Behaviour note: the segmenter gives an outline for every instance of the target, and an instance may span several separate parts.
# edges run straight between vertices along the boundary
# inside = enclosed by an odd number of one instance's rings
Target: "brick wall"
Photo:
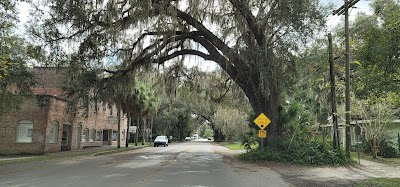
[[[0,137],[1,141],[0,146],[0,154],[44,154],[44,149],[46,137],[46,130],[47,112],[48,108],[45,103],[48,102],[42,97],[31,96],[26,98],[22,104],[20,112],[14,112],[9,114],[5,116],[0,116]],[[33,122],[32,141],[31,143],[17,143],[17,123],[22,120],[28,120]]]
[[[63,130],[67,124],[70,128],[68,139],[69,139],[68,150],[80,149],[86,147],[109,145],[116,146],[118,142],[114,141],[105,142],[96,140],[91,142],[89,137],[89,142],[82,142],[78,145],[78,127],[82,125],[81,136],[82,138],[83,129],[88,129],[90,133],[93,128],[97,134],[97,132],[101,131],[101,139],[103,134],[103,130],[110,130],[109,138],[111,138],[112,131],[117,131],[116,110],[114,106],[112,116],[108,106],[103,109],[101,105],[96,113],[92,103],[86,118],[82,116],[83,110],[80,110],[80,115],[72,116],[66,112],[67,102],[66,100],[51,96],[27,96],[21,106],[21,110],[4,116],[0,116],[0,154],[44,154],[44,153],[61,151]],[[28,120],[33,121],[32,143],[17,143],[17,123],[22,120]],[[57,141],[54,143],[50,143],[51,124],[54,122],[58,122],[59,126],[58,125]],[[125,115],[121,121],[121,133],[126,130],[126,126],[127,120]],[[121,139],[121,146],[125,146],[125,139]]]
[[[95,110],[94,103],[91,103],[89,109],[87,113],[87,118],[79,116],[75,121],[82,126],[82,133],[86,128],[88,131],[89,141],[81,143],[81,147],[89,147],[94,146],[111,145],[116,146],[117,142],[112,140],[112,132],[117,131],[118,127],[117,118],[117,110],[115,106],[113,106],[112,113],[107,105],[104,106],[99,104],[97,111]],[[92,131],[97,132],[101,131],[101,141],[91,141],[91,133]],[[120,134],[124,131],[126,132],[126,128],[127,120],[125,116],[121,118],[121,129]],[[109,139],[110,141],[106,142],[102,141],[103,139],[103,131],[108,129],[109,135]],[[77,145],[77,131],[75,130],[73,134],[72,141],[74,145]],[[121,145],[125,145],[125,139],[121,139]],[[79,113],[84,113],[82,109]]]

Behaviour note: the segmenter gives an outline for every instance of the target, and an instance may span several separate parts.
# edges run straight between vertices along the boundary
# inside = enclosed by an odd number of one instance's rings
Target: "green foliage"
[[[394,146],[389,143],[391,142],[387,140],[382,142],[381,141],[380,148],[380,153],[383,158],[395,158],[397,156],[396,149],[393,147]]]
[[[207,128],[204,133],[204,137],[208,138],[212,138],[213,136],[213,130],[211,128]]]
[[[190,122],[190,109],[185,103],[181,102],[174,102],[168,107],[160,111],[155,119],[154,124],[154,128],[153,133],[160,135],[170,135],[179,140],[177,141],[182,141],[188,135],[193,131],[193,127]]]
[[[383,157],[384,158],[394,158],[397,156],[396,149],[391,141],[390,141],[388,136],[384,136],[382,140],[379,143],[378,151],[377,155],[379,155]],[[362,147],[364,152],[367,153],[372,153],[371,145],[372,145],[371,140],[366,140],[365,137],[362,141]]]
[[[247,133],[243,133],[241,136],[241,144],[246,147],[246,146],[257,145],[258,145],[259,140],[257,130],[253,129],[252,129]]]
[[[202,124],[196,129],[199,136],[202,137],[209,138],[213,137],[213,130],[210,126],[209,124],[204,123]],[[190,134],[186,135],[189,136],[190,136]]]
[[[398,150],[400,154],[400,133],[398,133]]]
[[[335,150],[331,146],[324,148],[321,147],[322,142],[317,139],[312,139],[308,141],[292,141],[285,139],[278,138],[270,140],[268,147],[263,150],[260,149],[252,150],[250,152],[239,155],[240,159],[252,161],[274,161],[295,164],[320,165],[328,164],[329,165],[342,165],[349,164],[353,162],[351,159],[346,156],[343,150]]]
[[[362,66],[357,66],[354,70],[358,75],[354,77],[355,84],[355,92],[357,96],[366,98],[367,97],[377,97],[386,98],[392,93],[398,93],[400,87],[398,83],[400,75],[400,60],[399,56],[400,44],[400,25],[397,18],[400,16],[400,6],[399,1],[389,0],[377,0],[372,3],[372,7],[374,10],[374,15],[360,15],[359,20],[371,20],[375,19],[375,21],[363,22],[359,24],[364,26],[364,30],[358,34],[362,40],[358,44],[355,51],[356,57],[360,62]],[[398,105],[398,98],[391,97],[390,102]],[[369,23],[369,27],[365,25]]]
[[[10,92],[5,90],[0,90],[0,115],[19,110],[20,109],[20,105],[22,101],[22,97],[21,97]]]
[[[305,109],[305,105],[295,100],[294,101],[282,107],[281,116],[281,120],[284,124],[285,129],[284,130],[283,137],[269,139],[268,146],[263,150],[257,149],[241,155],[239,157],[244,160],[259,161],[263,160],[268,161],[273,161],[297,164],[307,164],[320,165],[324,164],[337,165],[349,164],[353,161],[345,155],[344,150],[336,150],[332,147],[333,143],[324,143],[328,146],[323,147],[324,142],[313,134],[313,127],[307,122],[310,121],[310,116]],[[257,136],[254,130],[252,135],[248,134],[244,139],[244,143],[253,141]],[[249,119],[253,118],[251,113]]]
[[[365,138],[363,138],[362,141],[361,146],[364,153],[372,153],[371,144],[372,143]]]
[[[14,111],[19,108],[20,101],[20,97],[12,95],[15,93],[18,94],[26,94],[30,93],[30,88],[34,83],[31,73],[27,67],[27,62],[30,58],[26,48],[27,45],[22,38],[16,35],[14,30],[17,23],[15,5],[16,7],[16,1],[12,0],[5,0],[0,3],[0,79],[0,115],[6,113]]]

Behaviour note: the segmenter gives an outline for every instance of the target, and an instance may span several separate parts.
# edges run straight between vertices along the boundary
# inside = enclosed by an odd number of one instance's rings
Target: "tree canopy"
[[[279,120],[280,94],[283,88],[282,83],[286,78],[288,69],[294,63],[293,54],[325,23],[324,9],[319,5],[317,0],[292,0],[286,1],[274,0],[270,1],[260,0],[243,1],[237,0],[207,0],[203,1],[191,0],[186,1],[174,0],[111,0],[105,1],[49,0],[46,6],[39,4],[34,5],[38,14],[33,20],[34,24],[31,30],[47,47],[51,54],[55,55],[53,59],[59,62],[73,62],[84,68],[100,68],[114,76],[123,75],[143,65],[152,63],[162,64],[173,59],[184,60],[187,55],[197,56],[209,61],[217,63],[244,92],[256,113],[265,112],[272,120],[272,124],[268,128],[271,136],[281,134],[281,128]],[[119,67],[115,70],[109,70],[100,65],[113,58],[118,59]]]
[[[400,12],[400,5],[398,1],[388,0],[377,0],[372,3],[374,14],[370,16],[366,15],[360,15],[356,21],[356,24],[363,25],[364,31],[359,34],[362,39],[356,49],[357,60],[360,60],[361,67],[357,68],[360,72],[359,76],[355,79],[357,81],[356,94],[364,98],[369,97],[387,98],[392,93],[396,93],[400,91],[400,73],[400,24],[399,20]],[[373,25],[362,20],[372,20]]]

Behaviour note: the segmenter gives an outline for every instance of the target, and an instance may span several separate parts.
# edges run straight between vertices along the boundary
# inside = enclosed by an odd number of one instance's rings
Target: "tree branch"
[[[235,0],[230,0],[230,1],[234,7],[238,10],[245,19],[249,28],[252,32],[259,46],[264,46],[265,44],[264,36],[262,31],[258,25],[256,19],[251,12],[249,7],[243,2],[245,1]]]
[[[216,103],[220,103],[221,101],[226,95],[229,91],[232,85],[232,81],[228,81],[231,79],[227,79],[226,83],[227,81],[228,83],[228,87],[223,94],[220,95],[219,98],[215,98],[211,97],[212,100]]]
[[[176,15],[172,15],[170,12],[170,16],[176,16],[181,19],[183,20],[195,28],[199,31],[202,32],[202,36],[212,43],[213,47],[214,46],[223,53],[226,57],[230,59],[231,62],[235,63],[235,66],[242,68],[246,68],[241,64],[243,64],[241,59],[239,55],[235,53],[235,51],[226,44],[219,38],[211,32],[201,23],[195,19],[190,15],[186,13],[181,11],[172,5],[169,6],[172,8],[176,11]]]

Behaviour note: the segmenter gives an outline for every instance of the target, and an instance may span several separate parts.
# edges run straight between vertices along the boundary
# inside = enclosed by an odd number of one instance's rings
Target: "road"
[[[124,186],[137,187],[154,187],[158,186],[167,187],[226,187],[289,186],[286,182],[282,180],[279,174],[266,168],[254,168],[238,167],[223,161],[223,157],[216,152],[225,149],[218,145],[207,142],[188,142],[171,144],[167,147],[148,147],[117,154],[92,157],[83,157],[66,160],[52,160],[43,162],[24,164],[20,164],[13,166],[0,166],[0,186],[14,187],[37,186],[43,187],[66,186],[73,187],[77,186],[94,187]]]

